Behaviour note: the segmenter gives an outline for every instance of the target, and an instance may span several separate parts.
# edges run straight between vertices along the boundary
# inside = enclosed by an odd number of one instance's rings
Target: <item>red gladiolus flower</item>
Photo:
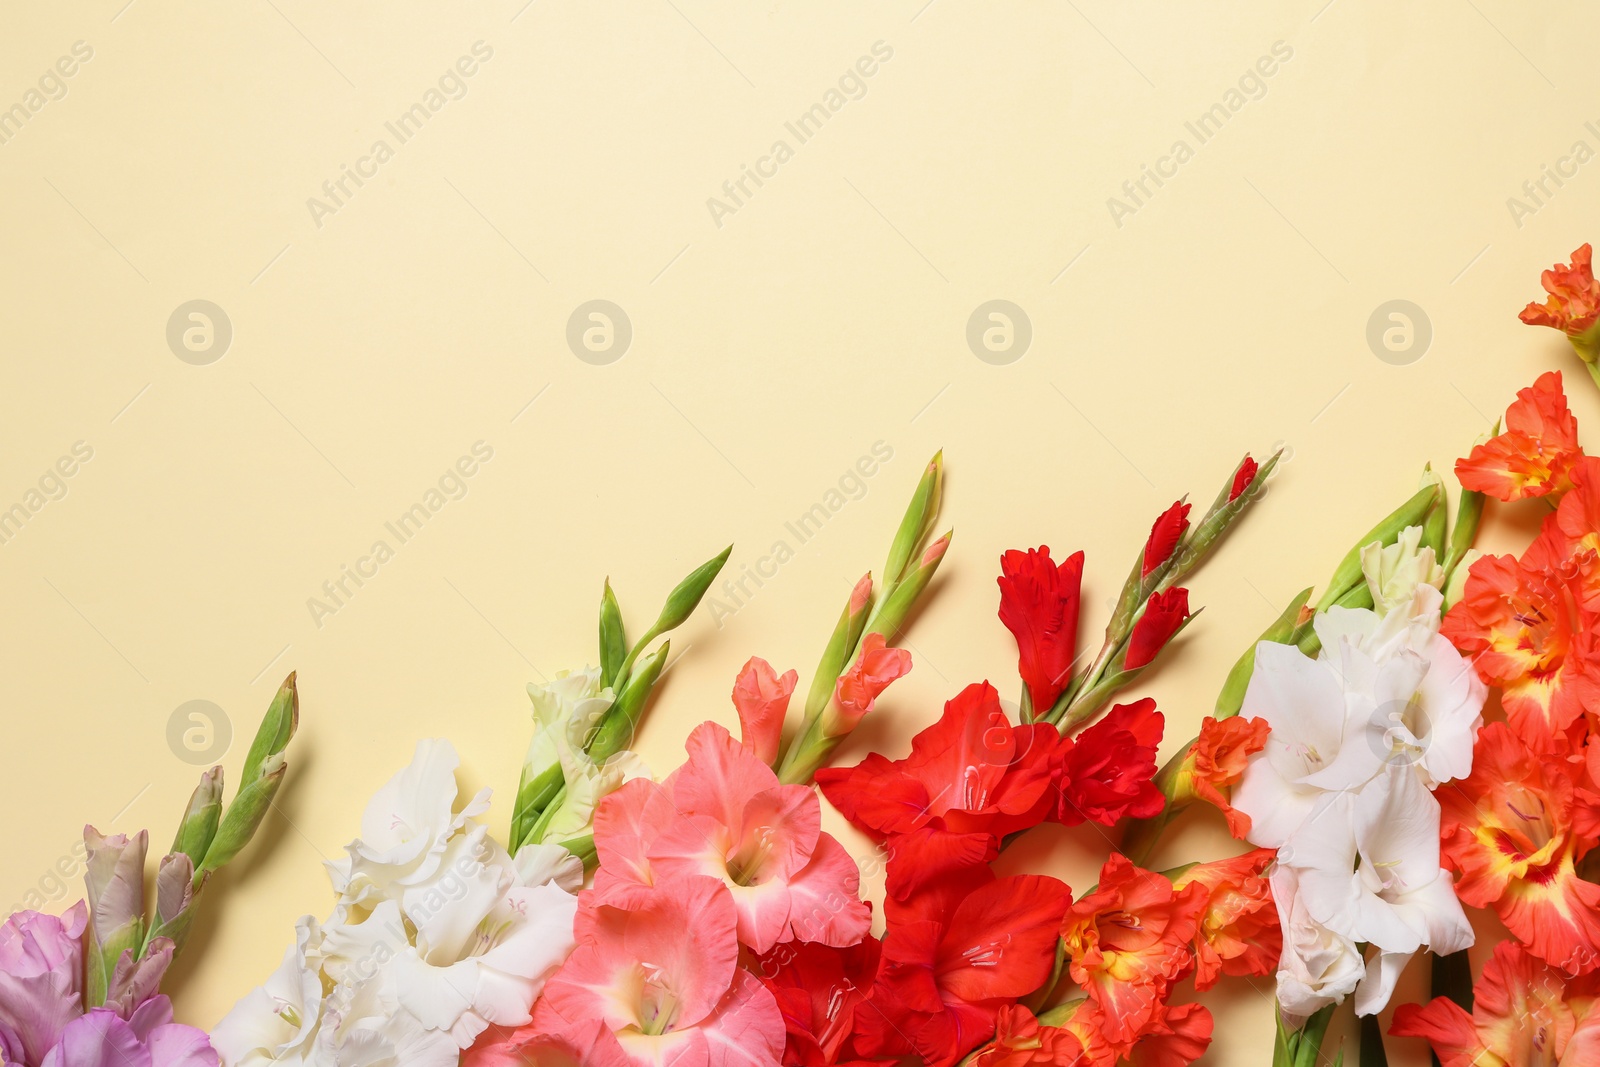
[[[1189,617],[1187,589],[1177,587],[1151,595],[1144,611],[1130,634],[1124,665],[1127,670],[1137,669],[1150,663]]]
[[[1250,829],[1250,816],[1232,807],[1225,790],[1239,782],[1251,754],[1264,749],[1271,728],[1265,720],[1234,716],[1220,720],[1208,716],[1203,720],[1197,741],[1191,749],[1186,771],[1194,795],[1220,809],[1226,818],[1230,833],[1234,838],[1244,840]]]
[[[991,835],[997,838],[1039,824],[1054,808],[1059,735],[1053,727],[1041,724],[1015,726],[1007,719],[994,688],[986,682],[971,685],[946,704],[941,719],[914,737],[911,754],[894,762],[874,752],[854,768],[822,768],[815,778],[828,800],[856,826],[881,840],[927,828],[934,832],[900,852],[891,846],[890,876],[916,862],[913,857],[962,843],[959,835]]]
[[[1208,893],[1193,943],[1196,962],[1195,985],[1198,990],[1208,989],[1224,974],[1232,976],[1262,976],[1272,973],[1278,964],[1282,943],[1278,914],[1268,881],[1261,874],[1275,860],[1276,850],[1261,848],[1232,858],[1194,865],[1173,880],[1175,890],[1181,890],[1192,884],[1203,886]]]
[[[856,1013],[856,1051],[867,1056],[921,1055],[928,1067],[948,1067],[994,1034],[999,1009],[1042,986],[1052,970],[1058,928],[1070,900],[1070,889],[1056,879],[1031,874],[998,879],[981,867],[967,876],[931,886],[911,904],[888,903],[881,969],[871,997]]]
[[[970,1067],[1050,1067],[1055,1064],[1073,1067],[1112,1067],[1118,1057],[1091,1022],[1078,1021],[1077,1016],[1090,1014],[1088,1009],[1080,1007],[1071,1018],[1054,1025],[1043,1024],[1027,1009],[1017,1004],[1001,1008],[997,1018],[994,1043],[974,1056]]]
[[[814,942],[779,946],[756,962],[755,972],[775,997],[784,1021],[787,1039],[782,1062],[788,1067],[833,1067],[857,1061],[850,1046],[858,1009],[870,993],[879,969],[881,949],[879,941],[869,935],[855,946],[834,949]]]
[[[1058,566],[1052,562],[1047,546],[1033,551],[1010,550],[1001,557],[1002,574],[998,580],[1001,593],[999,618],[1015,638],[1019,649],[1019,669],[1034,707],[1041,712],[1051,707],[1070,681],[1076,648],[1084,554],[1077,551]]]
[[[1152,780],[1156,772],[1157,749],[1163,735],[1164,719],[1152,699],[1146,698],[1128,705],[1116,705],[1102,720],[1062,744],[1061,804],[1055,818],[1069,827],[1087,821],[1110,827],[1123,817],[1148,818],[1158,814],[1166,801]]]
[[[1254,480],[1259,469],[1257,464],[1251,457],[1247,455],[1235,476],[1228,498],[1229,503],[1234,502],[1250,485]]]
[[[1193,967],[1194,956],[1190,946],[1209,895],[1203,885],[1193,883],[1180,891],[1164,876],[1135,867],[1126,857],[1114,853],[1103,867],[1098,889],[1074,903],[1063,920],[1062,937],[1070,962],[1070,974],[1104,1013],[1101,1031],[1113,1045],[1126,1045],[1141,1036],[1158,1016],[1171,988]]]
[[[1519,391],[1517,400],[1506,410],[1506,431],[1474,448],[1466,458],[1457,461],[1455,469],[1462,486],[1508,502],[1562,492],[1571,488],[1570,472],[1583,454],[1577,438],[1577,425],[1563,392],[1560,372],[1554,371],[1541,375],[1532,386]]]
[[[1170,558],[1189,525],[1188,515],[1192,506],[1180,500],[1160,515],[1153,525],[1144,548],[1141,577],[1147,577]]]
[[[1407,1004],[1397,1007],[1389,1033],[1395,1035],[1428,1039],[1442,1067],[1583,1067],[1600,1062],[1600,1015],[1596,999],[1600,994],[1600,974],[1573,978],[1546,966],[1512,941],[1499,943],[1475,986],[1474,1008],[1470,1014],[1447,998],[1437,998],[1425,1006]]]
[[[1556,264],[1541,274],[1541,284],[1549,296],[1544,304],[1530,302],[1518,316],[1525,324],[1549,326],[1575,337],[1590,329],[1600,317],[1600,284],[1592,273],[1592,247],[1586,242],[1573,252],[1571,265]]]
[[[1483,682],[1502,689],[1502,701],[1509,723],[1524,740],[1540,750],[1567,744],[1562,738],[1586,710],[1600,701],[1600,658],[1595,643],[1598,615],[1583,606],[1586,593],[1580,570],[1568,568],[1565,573],[1534,570],[1509,556],[1485,556],[1472,564],[1462,598],[1446,616],[1440,630],[1470,659]]]
[[[1594,837],[1580,837],[1573,829],[1574,806],[1586,802],[1578,787],[1585,772],[1583,765],[1557,755],[1541,755],[1527,745],[1505,724],[1493,723],[1482,728],[1475,746],[1473,772],[1451,789],[1440,790],[1442,853],[1448,864],[1462,873],[1456,884],[1457,895],[1468,905],[1493,908],[1511,932],[1539,957],[1571,974],[1586,972],[1600,966],[1600,886],[1577,877],[1575,864],[1595,843]]]

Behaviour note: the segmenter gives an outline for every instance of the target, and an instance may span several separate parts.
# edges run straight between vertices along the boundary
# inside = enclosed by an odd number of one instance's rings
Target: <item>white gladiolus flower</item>
[[[1355,992],[1357,1012],[1368,1015],[1384,1008],[1408,959],[1422,947],[1444,954],[1469,946],[1474,939],[1439,855],[1440,809],[1430,790],[1469,773],[1487,688],[1440,631],[1441,576],[1430,549],[1420,547],[1420,529],[1412,527],[1393,546],[1364,548],[1361,560],[1376,609],[1331,608],[1314,620],[1322,651],[1313,659],[1291,645],[1260,643],[1241,714],[1266,720],[1272,730],[1264,750],[1253,754],[1230,802],[1251,818],[1250,842],[1281,850],[1271,884],[1284,929],[1284,953],[1278,976],[1278,998],[1290,1015],[1306,1016]],[[1368,945],[1370,960],[1363,961],[1357,945]]]
[[[212,1040],[227,1067],[453,1067],[460,1055],[489,1025],[522,1026],[546,979],[569,954],[583,863],[560,846],[527,846],[513,860],[474,818],[487,808],[488,791],[480,792],[457,811],[456,753],[446,741],[422,741],[411,764],[389,781],[366,808],[361,838],[349,845],[345,860],[328,865],[339,900],[326,924],[302,919],[297,941],[268,983],[243,998],[217,1028]]]

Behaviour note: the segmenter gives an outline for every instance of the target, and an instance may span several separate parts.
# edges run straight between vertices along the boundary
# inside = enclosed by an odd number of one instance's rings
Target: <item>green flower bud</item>
[[[599,618],[599,651],[604,685],[612,685],[626,657],[627,649],[625,630],[618,603],[607,579],[604,585]]]
[[[189,801],[170,852],[186,854],[193,866],[202,860],[216,832],[222,810],[223,772],[220,764],[203,773],[198,784]]]

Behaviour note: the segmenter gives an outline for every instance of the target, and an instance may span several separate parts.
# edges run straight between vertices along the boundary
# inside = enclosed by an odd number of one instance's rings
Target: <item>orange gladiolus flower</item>
[[[1502,702],[1511,725],[1524,740],[1538,750],[1566,747],[1565,733],[1600,699],[1600,660],[1594,643],[1600,614],[1583,606],[1588,594],[1579,569],[1537,570],[1509,556],[1485,556],[1472,564],[1462,598],[1446,616],[1440,630],[1470,659],[1484,683],[1502,688]]]
[[[1506,502],[1566,491],[1571,485],[1570,470],[1583,455],[1578,441],[1576,420],[1570,412],[1562,388],[1560,372],[1552,371],[1540,376],[1532,386],[1519,391],[1517,400],[1506,410],[1506,432],[1474,447],[1469,456],[1456,462],[1456,474],[1464,488],[1482,492]]]
[[[1592,975],[1572,979],[1544,965],[1513,942],[1501,942],[1496,948],[1475,988],[1474,1008],[1471,1015],[1448,998],[1438,998],[1425,1006],[1407,1004],[1397,1008],[1390,1034],[1428,1039],[1443,1067],[1587,1067],[1600,1061],[1600,976]]]
[[[1475,747],[1473,772],[1453,788],[1440,790],[1442,851],[1446,862],[1462,874],[1455,887],[1460,900],[1477,907],[1492,907],[1514,935],[1539,957],[1572,975],[1600,967],[1600,886],[1577,877],[1575,863],[1595,845],[1595,838],[1582,836],[1574,829],[1574,810],[1587,803],[1579,788],[1586,771],[1582,764],[1557,755],[1539,755],[1503,724],[1495,723],[1482,728]]]
[[[1113,1045],[1126,1045],[1145,1031],[1157,1017],[1169,991],[1193,966],[1194,956],[1191,947],[1208,895],[1204,885],[1194,884],[1177,891],[1165,876],[1138,868],[1124,856],[1114,853],[1102,868],[1098,889],[1075,902],[1064,917],[1061,934],[1070,962],[1070,975],[1104,1014],[1101,1032]]]
[[[1226,818],[1230,833],[1234,838],[1243,840],[1250,830],[1251,821],[1248,815],[1233,808],[1225,791],[1237,783],[1245,770],[1250,755],[1264,748],[1271,728],[1265,720],[1235,716],[1220,720],[1208,716],[1203,720],[1197,741],[1191,748],[1185,771],[1194,795],[1220,809]]]
[[[1600,281],[1596,280],[1592,268],[1592,247],[1587,242],[1573,252],[1571,265],[1556,264],[1541,274],[1541,284],[1549,296],[1545,303],[1530,302],[1518,316],[1524,324],[1550,326],[1575,338],[1590,329],[1600,318]]]
[[[1268,881],[1261,874],[1275,860],[1276,850],[1262,848],[1231,858],[1194,865],[1173,880],[1175,891],[1194,884],[1204,887],[1208,895],[1198,923],[1193,945],[1196,962],[1195,987],[1200,990],[1211,988],[1223,973],[1232,976],[1262,976],[1274,972],[1281,954],[1282,940],[1278,914]]]

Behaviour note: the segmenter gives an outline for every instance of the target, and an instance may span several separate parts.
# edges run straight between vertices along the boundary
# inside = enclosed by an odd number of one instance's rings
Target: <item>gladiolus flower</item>
[[[1073,738],[1062,740],[1061,804],[1055,818],[1069,827],[1087,821],[1110,827],[1124,817],[1148,818],[1160,813],[1165,802],[1159,788],[1154,783],[1157,750],[1163,734],[1164,718],[1151,698],[1146,698],[1127,705],[1116,705],[1103,719]]]
[[[942,827],[958,833],[985,832],[1003,836],[1041,821],[1052,781],[1056,731],[1047,725],[1013,726],[1007,718],[994,688],[986,682],[970,685],[946,704],[939,720],[914,736],[910,755],[893,762],[874,752],[855,768],[824,768],[816,776],[824,794],[854,825],[880,836],[910,832],[939,820]]]
[[[1214,805],[1224,814],[1231,835],[1237,839],[1245,839],[1250,831],[1251,823],[1249,815],[1233,807],[1225,790],[1230,790],[1242,777],[1251,755],[1265,748],[1271,728],[1265,720],[1234,716],[1220,720],[1208,716],[1203,720],[1198,738],[1191,750],[1186,772],[1194,795]]]
[[[1150,663],[1189,617],[1188,591],[1180,586],[1151,595],[1142,614],[1130,634],[1124,665],[1125,670],[1135,670]]]
[[[1530,302],[1518,316],[1524,324],[1548,326],[1562,331],[1570,337],[1579,337],[1595,325],[1600,316],[1600,281],[1596,280],[1592,268],[1592,247],[1587,242],[1574,251],[1570,265],[1556,264],[1541,274],[1541,284],[1549,296],[1545,303]]]
[[[869,935],[856,945],[840,949],[807,942],[779,946],[756,962],[755,971],[775,997],[785,1025],[787,1040],[783,1063],[792,1067],[830,1067],[855,1061],[851,1040],[854,1034],[857,1011],[870,994],[879,970],[881,944]]]
[[[1562,388],[1560,371],[1543,373],[1532,386],[1519,391],[1517,400],[1506,410],[1506,431],[1473,448],[1470,454],[1456,463],[1456,474],[1464,489],[1480,491],[1503,501],[1513,501],[1567,491],[1571,487],[1570,470],[1583,455],[1578,442],[1576,421],[1570,412]]]
[[[1146,578],[1169,559],[1189,526],[1188,517],[1191,506],[1180,500],[1160,515],[1153,525],[1143,551],[1141,577]]]
[[[13,1047],[9,1055],[0,1054],[0,1060],[37,1064],[56,1043],[67,1024],[82,1014],[83,935],[89,919],[85,903],[79,902],[60,917],[29,910],[12,914],[0,928],[0,1037],[9,1035]]]
[[[1045,1024],[1024,1006],[1012,1005],[1002,1008],[996,1018],[996,1035],[993,1043],[976,1054],[970,1062],[970,1067],[1109,1067],[1117,1060],[1116,1052],[1099,1033],[1093,1020],[1079,1019],[1097,1011],[1086,1001],[1081,1001],[1068,1018]]]
[[[742,743],[766,764],[771,765],[777,758],[785,715],[798,678],[797,672],[791,669],[780,677],[766,660],[752,656],[740,671],[732,693],[732,699],[739,717]]]
[[[871,999],[857,1011],[856,1051],[869,1056],[921,1055],[929,1067],[948,1067],[993,1035],[999,1008],[1037,989],[1050,975],[1058,931],[1071,891],[1057,879],[1032,874],[998,879],[981,867],[973,876],[932,885],[910,906],[889,902],[881,968]]]
[[[820,831],[820,801],[809,787],[779,784],[776,774],[718,724],[707,722],[696,728],[686,744],[689,760],[659,786],[638,778],[605,798],[595,816],[595,844],[602,863],[594,888],[601,901],[626,907],[663,879],[678,875],[706,875],[726,885],[735,909],[740,940],[759,953],[792,939],[841,946],[856,943],[871,924],[868,908],[858,900],[859,871],[853,859],[832,836]]]
[[[1230,504],[1240,497],[1253,482],[1259,470],[1258,464],[1247,454],[1237,473],[1230,489],[1228,500]]]
[[[1180,891],[1164,876],[1135,867],[1126,857],[1114,853],[1103,867],[1098,888],[1073,904],[1062,922],[1062,938],[1073,978],[1105,1014],[1102,1032],[1112,1044],[1132,1043],[1153,1022],[1170,990],[1193,966],[1192,943],[1208,896],[1205,886],[1193,883]]]
[[[1430,1043],[1442,1067],[1586,1067],[1600,1061],[1600,976],[1570,977],[1547,966],[1512,941],[1498,943],[1474,989],[1474,1007],[1470,1014],[1448,998],[1440,997],[1425,1006],[1410,1004],[1398,1006],[1389,1032],[1396,1036],[1425,1038]]]
[[[738,916],[729,891],[715,879],[693,876],[668,881],[637,893],[623,909],[587,897],[575,923],[576,948],[550,980],[535,1008],[533,1026],[541,1033],[563,1036],[583,1032],[596,1020],[602,1021],[629,1064],[645,1067],[666,1063],[702,1064],[706,1067],[778,1067],[784,1043],[784,1025],[773,996],[754,975],[738,966]]]
[[[1193,944],[1196,962],[1195,985],[1200,990],[1211,988],[1223,973],[1232,976],[1261,976],[1271,973],[1277,965],[1282,947],[1281,931],[1270,887],[1262,872],[1276,859],[1273,849],[1257,849],[1236,857],[1194,865],[1173,880],[1174,889],[1180,891],[1192,884],[1203,886],[1208,895],[1199,919]]]
[[[1015,638],[1019,651],[1019,671],[1028,690],[1032,705],[1041,714],[1052,706],[1070,681],[1076,650],[1084,553],[1077,551],[1057,566],[1052,560],[1047,546],[1032,551],[1010,550],[1001,557],[1002,574],[998,580],[1001,594],[999,618]]]
[[[912,663],[911,654],[903,649],[887,647],[883,634],[873,632],[864,637],[858,659],[838,680],[835,691],[835,699],[823,714],[822,731],[825,737],[835,737],[850,733],[863,717],[871,711],[877,698],[892,682],[909,673]]]
[[[599,1020],[591,1020],[562,1035],[543,1034],[535,1024],[530,1024],[511,1030],[501,1027],[492,1027],[470,1048],[461,1053],[459,1067],[605,1067],[632,1067],[633,1061],[623,1051],[614,1034]]]
[[[203,1031],[187,1026],[173,1023],[170,1003],[165,996],[158,995],[148,1000],[126,1020],[109,1008],[96,1008],[77,1018],[62,1031],[59,1042],[40,1062],[39,1067],[218,1067],[219,1059]]]
[[[1445,617],[1441,630],[1470,661],[1483,681],[1500,688],[1508,720],[1519,735],[1537,748],[1549,748],[1585,711],[1600,701],[1595,634],[1598,616],[1583,606],[1584,591],[1578,574],[1534,570],[1509,556],[1484,556],[1472,565],[1462,598]]]
[[[1443,809],[1442,839],[1444,856],[1461,874],[1455,888],[1461,900],[1476,907],[1493,907],[1507,927],[1536,955],[1568,973],[1586,972],[1600,966],[1600,886],[1578,878],[1574,864],[1595,842],[1576,838],[1572,825],[1576,786],[1583,767],[1559,756],[1537,754],[1504,724],[1492,723],[1480,731],[1472,775],[1439,794]]]

